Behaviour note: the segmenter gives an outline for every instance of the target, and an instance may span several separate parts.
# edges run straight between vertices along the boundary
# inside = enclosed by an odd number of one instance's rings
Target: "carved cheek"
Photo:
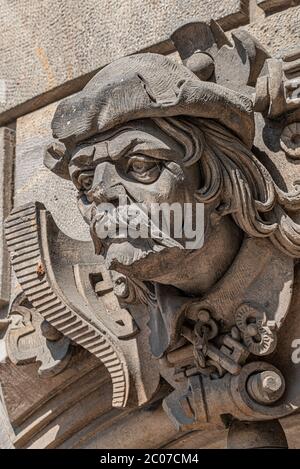
[[[184,172],[180,165],[174,162],[170,162],[163,172],[160,178],[156,181],[155,186],[155,191],[157,195],[157,201],[162,202],[167,201],[171,203],[174,201],[183,201],[184,190],[187,185]]]

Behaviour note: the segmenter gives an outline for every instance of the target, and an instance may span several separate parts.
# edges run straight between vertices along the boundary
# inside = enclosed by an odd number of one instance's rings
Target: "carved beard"
[[[138,230],[131,224],[129,229],[124,220],[117,219],[114,215],[107,215],[102,213],[94,214],[90,227],[92,238],[94,242],[96,251],[104,256],[106,263],[106,267],[110,270],[115,270],[124,274],[141,275],[141,268],[145,276],[150,275],[150,271],[155,270],[155,258],[157,254],[165,251],[167,258],[170,254],[174,255],[174,250],[180,250],[184,249],[180,243],[168,235],[156,229],[155,234],[151,232],[153,236],[145,238],[137,237],[138,232],[148,232],[152,222],[147,214],[143,212],[143,216],[139,218]],[[128,230],[125,236],[121,234],[124,227]],[[103,240],[104,227],[108,236]],[[115,231],[117,227],[117,235]]]
[[[113,243],[107,248],[105,257],[107,269],[114,269],[120,271],[120,269],[128,271],[132,265],[141,260],[147,258],[150,254],[154,254],[162,251],[165,247],[157,243],[150,239],[138,239],[134,240],[126,240],[122,242],[117,243]]]

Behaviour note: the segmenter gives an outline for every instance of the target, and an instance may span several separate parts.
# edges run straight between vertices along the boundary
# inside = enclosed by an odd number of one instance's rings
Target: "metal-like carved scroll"
[[[60,293],[58,287],[54,290],[54,275],[51,269],[51,263],[49,257],[47,231],[43,233],[42,223],[46,223],[46,211],[40,206],[35,203],[13,211],[7,220],[5,225],[8,247],[11,254],[11,261],[18,280],[25,294],[42,317],[64,335],[84,348],[101,360],[108,370],[111,376],[113,385],[113,406],[120,407],[125,405],[128,397],[129,379],[126,361],[123,354],[111,340],[108,331],[99,329],[87,318],[81,316],[69,306]]]

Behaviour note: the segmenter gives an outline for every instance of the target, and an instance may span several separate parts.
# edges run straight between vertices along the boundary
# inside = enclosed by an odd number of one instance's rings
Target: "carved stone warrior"
[[[40,203],[16,209],[6,223],[7,238],[17,277],[32,308],[65,337],[96,355],[110,372],[113,384],[113,405],[123,407],[127,405],[140,406],[154,399],[161,384],[168,383],[162,405],[179,430],[199,429],[211,425],[233,425],[248,422],[269,424],[299,409],[300,372],[292,359],[292,344],[300,335],[300,323],[297,312],[300,291],[294,288],[299,278],[297,260],[300,256],[300,193],[298,189],[300,117],[299,99],[292,94],[298,83],[292,68],[284,72],[282,61],[270,58],[260,45],[244,31],[237,32],[230,41],[215,22],[188,24],[176,31],[172,38],[181,60],[150,53],[121,58],[99,71],[80,93],[61,101],[52,120],[54,143],[46,149],[45,165],[59,176],[71,180],[78,190],[78,206],[90,230],[92,243],[80,243],[67,237],[56,227],[51,216]],[[153,209],[159,210],[162,204],[181,209],[182,214],[189,205],[191,218],[196,217],[198,206],[202,207],[201,223],[195,226],[202,243],[195,247],[187,243],[187,235],[176,236],[176,215],[170,218],[170,230],[149,231]],[[123,219],[111,215],[134,211],[137,205],[144,207],[137,224],[131,223],[126,235],[120,230]],[[285,446],[285,437],[278,432],[276,441],[264,442],[265,446]],[[14,235],[17,225],[22,227],[21,238]]]

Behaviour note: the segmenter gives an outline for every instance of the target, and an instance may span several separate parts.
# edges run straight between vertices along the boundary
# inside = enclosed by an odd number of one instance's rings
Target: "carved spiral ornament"
[[[295,122],[288,125],[283,129],[280,139],[280,143],[281,147],[286,154],[290,157],[296,159],[300,158],[300,122]]]
[[[242,334],[243,341],[250,353],[260,356],[266,355],[272,353],[276,347],[277,341],[276,333],[270,328],[270,321],[267,320],[266,314],[250,305],[245,303],[243,304],[237,309],[235,318],[236,320],[236,324]]]

